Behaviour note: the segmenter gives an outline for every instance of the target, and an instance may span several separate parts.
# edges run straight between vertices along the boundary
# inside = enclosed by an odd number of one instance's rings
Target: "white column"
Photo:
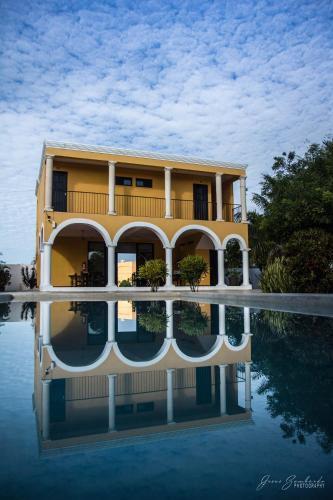
[[[221,415],[225,415],[226,413],[226,369],[228,365],[226,364],[221,364],[223,365],[219,365],[220,377],[220,411]]]
[[[172,288],[173,286],[172,276],[173,272],[172,255],[173,249],[171,248],[165,248],[166,260],[167,274],[168,272],[166,279],[166,287],[168,288]]]
[[[171,174],[172,168],[168,167],[165,167],[164,172],[165,170],[165,218],[172,218],[171,203]]]
[[[224,304],[220,304],[218,305],[219,315],[219,335],[226,335],[225,315],[225,306]]]
[[[166,313],[167,319],[166,338],[168,339],[172,339],[173,337],[173,300],[166,300]]]
[[[243,249],[242,251],[243,271],[243,284],[244,286],[248,286],[249,284],[249,258],[248,253],[249,255],[249,249]]]
[[[218,221],[222,221],[223,219],[223,209],[222,188],[222,174],[218,173],[216,173],[216,204],[217,208],[216,215],[216,220]]]
[[[43,278],[44,280],[44,270],[43,272],[44,264],[44,248],[41,248],[40,251],[40,266],[39,279],[40,283],[39,284],[39,288],[42,289],[44,285]]]
[[[42,336],[43,340],[43,345],[50,345],[51,341],[51,303],[53,302],[47,301],[41,301],[40,304],[40,336]]]
[[[217,250],[218,256],[217,254],[218,260],[217,258],[218,264],[218,286],[223,286],[225,285],[224,266],[224,251],[223,249],[219,249]]]
[[[115,172],[116,162],[112,161],[108,161],[109,171],[109,209],[108,213],[111,215],[116,215],[115,204]]]
[[[116,287],[115,278],[115,253],[116,247],[109,244],[108,249],[108,279],[107,286],[108,288],[112,288]]]
[[[173,375],[175,370],[173,369],[167,369],[167,423],[170,424],[174,423],[174,414],[173,395]]]
[[[115,342],[115,309],[116,301],[109,301],[107,302],[108,308],[108,342]]]
[[[42,380],[42,439],[49,439],[50,433],[50,392],[51,380]]]
[[[247,223],[247,216],[246,197],[246,177],[240,177],[240,192],[241,212],[241,221],[245,223]]]
[[[45,158],[45,208],[44,206],[45,211],[51,211],[53,210],[52,203],[52,192],[53,170],[53,161],[54,155],[46,155]]]
[[[248,307],[244,307],[244,313],[243,311],[244,317],[244,334],[250,334],[250,308]]]
[[[110,374],[109,376],[108,374],[109,394],[108,398],[109,416],[109,432],[115,431],[116,429],[116,421],[115,423],[116,417],[116,374]]]
[[[41,270],[42,275],[41,278],[42,285],[42,289],[45,289],[51,286],[51,260],[52,244],[48,243],[44,243],[44,246],[43,267]]]
[[[251,410],[251,367],[252,361],[247,361],[249,362],[245,362],[245,407],[247,410]]]

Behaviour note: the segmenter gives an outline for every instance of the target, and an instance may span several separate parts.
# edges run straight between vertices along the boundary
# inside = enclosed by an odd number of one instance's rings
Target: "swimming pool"
[[[0,428],[2,445],[0,475],[4,498],[57,498],[220,498],[229,496],[255,498],[304,497],[323,498],[332,496],[333,398],[333,319],[329,317],[304,315],[210,303],[204,304],[178,300],[86,302],[74,301],[63,302],[19,303],[0,304],[0,335],[1,397]]]

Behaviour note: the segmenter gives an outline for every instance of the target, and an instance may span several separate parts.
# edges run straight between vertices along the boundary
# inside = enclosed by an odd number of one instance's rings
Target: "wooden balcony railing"
[[[66,191],[53,191],[53,206],[55,211],[88,214],[108,214],[108,194],[91,192]],[[115,206],[117,215],[126,216],[160,218],[164,218],[165,212],[165,198],[160,198],[146,197],[123,195],[115,195]],[[175,219],[200,220],[216,220],[216,204],[211,202],[187,200],[176,199],[172,199],[171,204],[172,214]],[[229,222],[240,222],[240,205],[227,204],[223,204],[223,220]]]

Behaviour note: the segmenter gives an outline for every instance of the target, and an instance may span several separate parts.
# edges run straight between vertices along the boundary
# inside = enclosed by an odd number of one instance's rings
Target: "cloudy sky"
[[[34,187],[44,138],[194,155],[247,163],[249,195],[258,188],[261,173],[269,171],[273,156],[285,150],[296,150],[301,154],[310,142],[319,142],[333,131],[333,4],[331,0],[232,1],[192,0],[114,0],[60,1],[0,0],[1,69],[0,208],[0,251],[7,263],[30,262],[34,255],[35,211]]]

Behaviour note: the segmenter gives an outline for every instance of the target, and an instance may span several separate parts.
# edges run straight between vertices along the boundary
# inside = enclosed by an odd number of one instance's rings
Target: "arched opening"
[[[173,239],[174,246],[173,253],[173,284],[179,286],[183,286],[187,284],[182,281],[179,271],[178,264],[183,258],[189,255],[197,255],[202,257],[207,263],[208,271],[206,275],[202,277],[199,286],[215,286],[218,282],[218,268],[217,249],[219,245],[219,242],[217,237],[204,229],[194,227],[186,229],[180,234]]]
[[[242,285],[243,281],[243,262],[241,246],[239,240],[235,238],[231,238],[226,244],[226,247],[224,252],[225,266],[225,282],[227,286],[238,286]]]
[[[107,302],[54,302],[51,307],[51,344],[56,355],[61,361],[70,366],[86,366],[91,364],[97,360],[104,350],[108,335],[108,325]]]
[[[174,337],[180,350],[189,357],[200,357],[205,355],[210,352],[216,342],[218,331],[218,325],[219,321],[218,312],[218,306],[215,304],[201,304],[192,302],[178,301],[173,304],[174,330]]]
[[[98,227],[82,222],[73,222],[60,229],[53,239],[51,265],[51,282],[52,286],[56,287],[60,286],[65,287],[105,287],[107,283],[108,267],[107,248],[104,235],[101,232]]]
[[[117,234],[115,238],[116,248],[116,257],[115,280],[118,287],[138,287],[149,286],[146,282],[140,279],[138,275],[139,268],[148,260],[157,259],[165,260],[165,252],[164,247],[167,242],[167,238],[161,230],[152,225],[146,224],[141,224],[123,228],[122,232]]]
[[[126,358],[132,361],[149,361],[153,359],[160,350],[163,344],[166,335],[167,321],[165,301],[117,301],[116,328],[116,340],[120,351]]]

